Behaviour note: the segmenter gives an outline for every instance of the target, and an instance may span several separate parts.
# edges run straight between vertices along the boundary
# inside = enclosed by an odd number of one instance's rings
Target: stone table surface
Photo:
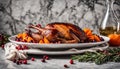
[[[5,59],[4,50],[3,51],[0,47],[0,69],[120,69],[120,63],[118,63],[110,62],[105,64],[99,65],[94,64],[96,63],[88,63],[75,61],[75,64],[71,64],[69,63],[70,59],[70,56],[66,55],[67,56],[60,55],[62,56],[49,56],[50,58],[50,60],[47,60],[46,63],[42,63],[41,60],[43,55],[28,55],[29,57],[28,64],[22,64],[18,65],[14,63],[11,61]],[[31,61],[30,59],[31,57],[35,57],[35,61]],[[69,68],[65,68],[64,65],[65,64],[66,64],[70,67]]]

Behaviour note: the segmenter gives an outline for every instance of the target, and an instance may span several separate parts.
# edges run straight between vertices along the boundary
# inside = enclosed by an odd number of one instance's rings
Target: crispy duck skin
[[[46,28],[39,27],[32,25],[27,26],[30,28],[32,28],[37,30],[42,34],[38,34],[39,37],[41,35],[46,37],[49,41],[53,43],[59,41],[62,43],[77,43],[84,42],[86,39],[87,38],[86,35],[83,30],[79,27],[75,25],[68,23],[55,22],[53,23],[48,24],[44,27]],[[36,36],[32,35],[35,40],[40,40],[38,39],[34,37]]]
[[[62,33],[65,38],[69,39],[73,38],[69,35],[71,35],[70,31],[71,31],[81,40],[85,40],[86,38],[86,36],[83,30],[79,27],[75,25],[70,23],[66,23],[54,22],[55,23],[51,23],[46,26],[50,26],[56,29],[61,33]]]

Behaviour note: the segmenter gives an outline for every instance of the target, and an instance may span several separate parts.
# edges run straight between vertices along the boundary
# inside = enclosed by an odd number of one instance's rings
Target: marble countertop
[[[41,62],[41,60],[43,56],[44,55],[28,55],[29,57],[28,64],[22,64],[18,65],[12,62],[13,61],[6,60],[4,54],[4,49],[3,51],[0,47],[0,56],[1,54],[0,59],[0,69],[120,69],[120,63],[118,63],[110,62],[105,64],[99,65],[94,64],[96,63],[91,63],[81,62],[75,61],[75,64],[71,64],[69,63],[70,59],[70,56],[66,55],[67,56],[60,55],[62,56],[49,56],[50,58],[50,60],[46,60],[46,63]],[[31,61],[30,58],[34,56],[35,57],[35,61]],[[65,64],[66,64],[70,67],[69,68],[65,68],[64,65]]]

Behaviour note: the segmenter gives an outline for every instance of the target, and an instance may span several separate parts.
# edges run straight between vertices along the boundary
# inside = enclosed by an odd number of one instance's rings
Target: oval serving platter
[[[78,43],[64,44],[51,44],[53,43],[49,44],[43,44],[35,43],[31,43],[21,42],[15,41],[16,35],[9,37],[9,41],[13,43],[24,45],[31,47],[38,48],[45,48],[43,49],[48,48],[54,49],[57,48],[82,48],[95,46],[105,43],[107,43],[110,39],[108,37],[104,36],[99,36],[101,37],[105,40],[104,41],[98,42],[84,43]]]

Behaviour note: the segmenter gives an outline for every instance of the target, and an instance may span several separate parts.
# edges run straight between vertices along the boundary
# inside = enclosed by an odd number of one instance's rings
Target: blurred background
[[[0,0],[0,33],[5,33],[11,35],[19,33],[24,31],[25,27],[30,23],[36,24],[40,23],[43,27],[47,24],[53,22],[64,22],[71,23],[77,25],[82,28],[86,28],[86,27],[91,29],[95,32],[98,32],[99,27],[103,20],[106,12],[107,7],[106,6],[106,1],[104,0]],[[114,9],[119,19],[120,17],[120,0],[115,0],[114,5]],[[109,16],[108,22],[112,23],[116,23],[111,19],[114,17]]]

